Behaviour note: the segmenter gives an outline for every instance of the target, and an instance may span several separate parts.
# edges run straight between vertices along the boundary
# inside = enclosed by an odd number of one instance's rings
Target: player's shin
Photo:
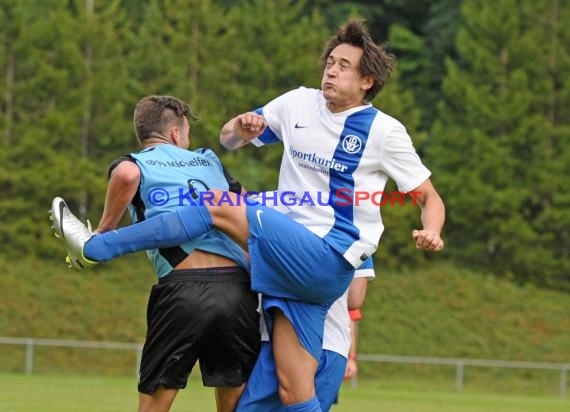
[[[188,217],[184,219],[176,212],[163,214],[126,227],[93,236],[85,245],[83,251],[85,258],[96,261],[106,261],[127,254],[149,249],[163,248],[177,246],[212,229],[211,217],[208,224],[209,213],[206,217],[199,213],[194,214],[192,224],[189,231]],[[187,207],[194,209],[199,209],[202,207]]]

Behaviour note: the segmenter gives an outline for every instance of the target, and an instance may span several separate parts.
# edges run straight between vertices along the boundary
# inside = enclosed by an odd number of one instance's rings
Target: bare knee
[[[282,403],[285,405],[290,405],[307,401],[315,396],[314,383],[313,385],[314,377],[310,370],[306,372],[305,377],[298,376],[300,380],[290,379],[284,374],[278,371],[279,385],[279,389],[278,393]],[[307,379],[303,378],[307,377]]]
[[[249,230],[249,225],[246,213],[246,205],[241,197],[235,193],[215,189],[201,194],[203,197],[201,203],[206,206],[211,217],[214,226],[229,236],[245,250],[247,250]]]
[[[176,389],[167,389],[161,386],[151,395],[139,393],[139,397],[138,412],[168,412],[177,394],[178,390]]]
[[[227,192],[217,189],[210,189],[210,190],[200,193],[200,204],[207,207],[212,217],[222,216],[223,217],[226,212],[224,211],[225,205],[237,203],[236,194],[234,193]]]
[[[238,195],[232,192],[229,192],[216,189],[212,189],[200,194],[201,198],[201,204],[207,208],[212,218],[214,225],[219,226],[224,226],[226,222],[231,220],[235,211],[235,206],[242,206],[242,198],[238,199]]]
[[[227,388],[219,387],[215,388],[215,394],[216,400],[217,412],[232,412],[236,410],[237,404],[242,393],[246,385],[244,384],[237,388]]]

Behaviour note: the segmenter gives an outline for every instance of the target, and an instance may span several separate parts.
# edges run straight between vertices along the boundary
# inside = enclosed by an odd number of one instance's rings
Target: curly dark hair
[[[394,67],[396,60],[394,55],[387,52],[387,43],[375,43],[364,24],[364,20],[360,19],[352,19],[341,28],[327,42],[323,53],[321,57],[321,64],[325,67],[328,58],[333,49],[342,44],[348,44],[363,49],[363,54],[358,69],[361,76],[370,76],[374,80],[374,84],[366,93],[364,97],[366,101],[371,101],[380,91],[390,76]]]
[[[189,105],[176,97],[168,96],[151,95],[143,98],[137,103],[134,112],[133,121],[136,135],[140,143],[156,134],[161,135],[165,134],[169,127],[174,125],[182,127],[183,117],[186,117],[190,119],[197,120],[192,113]]]

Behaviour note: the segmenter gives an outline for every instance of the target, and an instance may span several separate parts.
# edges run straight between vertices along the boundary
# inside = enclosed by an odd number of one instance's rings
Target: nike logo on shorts
[[[261,220],[261,216],[263,213],[263,211],[259,209],[256,212],[257,217],[259,224],[261,228],[262,229],[263,229]]]

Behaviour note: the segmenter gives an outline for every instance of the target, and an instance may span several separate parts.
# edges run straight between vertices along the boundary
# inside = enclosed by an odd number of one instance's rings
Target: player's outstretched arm
[[[432,251],[439,251],[443,249],[444,243],[440,236],[445,220],[445,207],[441,198],[432,183],[430,178],[413,190],[415,193],[419,193],[416,198],[421,208],[421,219],[423,228],[412,232],[412,235],[416,243],[416,248]]]

